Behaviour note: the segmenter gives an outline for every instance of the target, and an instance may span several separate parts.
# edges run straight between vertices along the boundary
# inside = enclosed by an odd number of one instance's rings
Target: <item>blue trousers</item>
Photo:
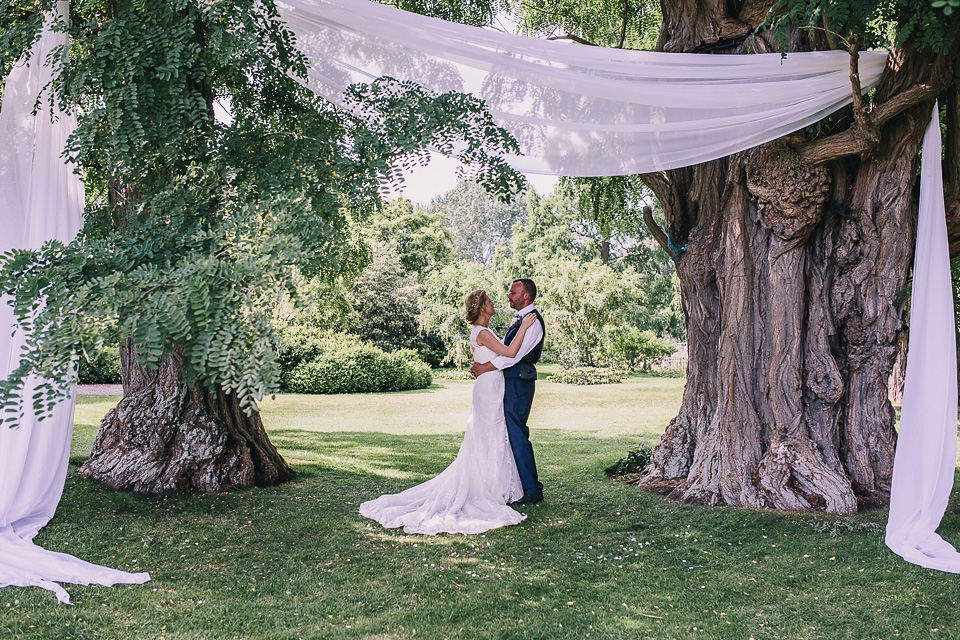
[[[543,486],[539,481],[532,446],[529,439],[529,429],[526,423],[531,410],[535,389],[535,380],[525,380],[515,377],[505,377],[504,410],[508,434],[521,482],[525,495],[541,495]]]

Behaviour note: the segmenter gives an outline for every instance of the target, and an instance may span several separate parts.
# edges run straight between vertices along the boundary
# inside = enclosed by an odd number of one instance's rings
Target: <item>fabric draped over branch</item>
[[[67,33],[51,31],[49,18],[41,37],[33,47],[28,64],[21,60],[7,77],[0,114],[0,246],[0,253],[20,249],[39,249],[47,240],[71,241],[82,226],[83,187],[73,168],[61,156],[66,141],[76,124],[75,116],[51,110],[48,93],[44,92],[36,116],[32,112],[39,96],[52,78],[52,66],[44,64],[48,57],[68,41]],[[66,554],[46,550],[32,543],[37,533],[53,516],[62,495],[72,441],[75,389],[41,422],[34,416],[31,399],[40,380],[30,379],[21,394],[21,420],[15,428],[0,425],[0,586],[36,586],[55,592],[59,601],[69,603],[69,595],[57,582],[88,584],[142,583],[150,579],[147,573],[132,574],[92,564]],[[0,303],[0,326],[6,327],[0,339],[0,376],[6,378],[18,367],[25,338],[5,297]],[[60,20],[67,18],[67,2],[61,1],[58,7]]]
[[[840,51],[742,56],[645,52],[586,46],[532,38],[442,21],[363,0],[281,0],[277,6],[310,63],[308,88],[342,107],[344,90],[352,83],[368,82],[384,74],[402,81],[414,81],[434,92],[465,91],[484,99],[495,120],[519,141],[523,156],[507,159],[516,169],[532,173],[575,176],[601,176],[645,173],[693,165],[754,147],[810,125],[852,101],[848,54]],[[883,52],[864,52],[859,62],[864,92],[878,84],[888,56]]]

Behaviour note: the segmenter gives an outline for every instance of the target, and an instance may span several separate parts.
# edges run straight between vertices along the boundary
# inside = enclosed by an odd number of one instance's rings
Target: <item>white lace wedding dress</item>
[[[526,518],[506,504],[520,498],[523,493],[507,434],[503,408],[504,379],[501,372],[497,370],[478,376],[473,388],[472,407],[463,442],[456,459],[438,476],[398,494],[385,495],[360,505],[360,513],[388,528],[403,527],[405,532],[431,535],[443,532],[473,534],[520,522]],[[493,351],[476,343],[479,332],[490,329],[476,325],[471,332],[470,343],[476,362],[488,362],[496,355]]]

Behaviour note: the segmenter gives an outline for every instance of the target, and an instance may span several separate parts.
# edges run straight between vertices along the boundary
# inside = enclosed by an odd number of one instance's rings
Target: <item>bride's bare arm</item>
[[[486,346],[499,355],[510,357],[515,357],[522,344],[524,336],[527,330],[536,321],[536,317],[534,313],[529,313],[522,319],[520,327],[517,334],[509,346],[503,344],[489,331],[481,331],[476,339],[478,344],[482,346]]]

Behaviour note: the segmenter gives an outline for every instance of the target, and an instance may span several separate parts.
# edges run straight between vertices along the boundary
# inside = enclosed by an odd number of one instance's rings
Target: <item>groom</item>
[[[535,314],[538,321],[527,329],[520,348],[515,357],[496,356],[488,363],[472,363],[470,373],[475,377],[495,369],[502,369],[505,384],[504,399],[504,411],[509,438],[524,493],[523,497],[512,503],[513,507],[537,504],[543,500],[543,485],[539,482],[527,422],[532,406],[537,375],[535,365],[541,356],[545,332],[544,321],[533,305],[538,290],[531,279],[522,278],[513,281],[507,295],[510,305],[517,313],[504,337],[504,344],[509,345],[518,332],[521,318],[530,313]]]

